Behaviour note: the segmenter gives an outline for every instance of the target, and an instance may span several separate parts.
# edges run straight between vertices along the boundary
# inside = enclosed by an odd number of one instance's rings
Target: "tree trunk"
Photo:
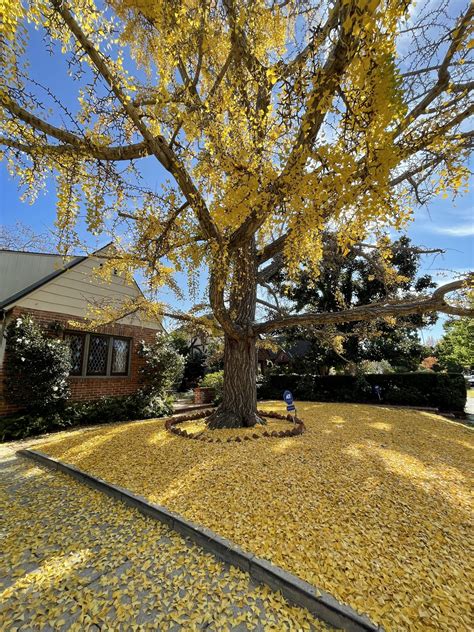
[[[208,420],[209,427],[213,429],[220,428],[251,427],[258,423],[266,423],[257,415],[256,370],[256,349],[255,338],[251,337],[236,340],[226,336],[224,354],[224,380],[223,401],[216,411]]]
[[[211,429],[222,428],[251,427],[258,423],[266,423],[257,414],[256,374],[257,370],[256,339],[252,329],[255,318],[257,284],[256,280],[257,268],[255,244],[253,240],[237,251],[233,264],[233,273],[228,312],[232,319],[234,331],[225,333],[224,362],[224,377],[223,400],[219,407],[208,419],[208,425]]]

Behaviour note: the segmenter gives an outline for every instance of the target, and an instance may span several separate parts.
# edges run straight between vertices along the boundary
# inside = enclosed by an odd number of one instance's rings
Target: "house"
[[[142,295],[138,284],[129,282],[118,273],[113,275],[111,279],[103,280],[94,273],[94,269],[103,264],[104,258],[113,246],[110,244],[91,255],[64,258],[60,255],[0,250],[0,417],[14,412],[16,407],[7,401],[4,388],[5,328],[12,319],[28,313],[52,335],[61,337],[68,341],[71,348],[73,367],[69,379],[72,400],[90,400],[105,396],[130,395],[139,388],[139,368],[142,361],[137,354],[138,344],[141,340],[151,342],[159,331],[164,331],[161,322],[149,320],[139,312],[132,313],[111,324],[105,325],[92,332],[85,326],[91,307],[106,302],[119,308],[124,302]]]
[[[311,346],[309,341],[303,340],[298,340],[288,346],[282,346],[284,343],[277,340],[276,343],[278,347],[276,351],[263,347],[259,348],[257,353],[258,373],[265,374],[276,367],[286,368],[290,364],[302,359],[308,352]]]

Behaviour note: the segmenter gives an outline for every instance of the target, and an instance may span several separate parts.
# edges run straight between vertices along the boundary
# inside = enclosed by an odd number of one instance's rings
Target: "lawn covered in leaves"
[[[1,463],[0,478],[1,545],[0,550],[0,631],[5,632],[28,632],[141,631],[244,632],[248,630],[309,631],[326,630],[327,626],[318,621],[303,609],[291,606],[278,594],[266,587],[253,584],[246,573],[223,564],[160,523],[76,482],[66,475],[42,470],[25,459],[12,459]]]
[[[139,493],[211,529],[327,591],[390,630],[468,630],[470,625],[470,588],[473,578],[469,546],[472,536],[472,483],[474,435],[471,429],[430,413],[360,405],[302,403],[297,407],[308,429],[302,437],[261,439],[239,443],[203,443],[166,433],[163,420],[137,422],[66,433],[41,443],[38,448],[65,461]],[[267,409],[283,411],[281,403],[268,403]],[[230,431],[220,431],[222,438]]]

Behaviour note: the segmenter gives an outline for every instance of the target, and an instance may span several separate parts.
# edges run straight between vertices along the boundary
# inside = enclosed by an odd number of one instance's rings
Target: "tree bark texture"
[[[257,414],[257,403],[256,382],[257,368],[256,337],[253,331],[256,308],[257,286],[257,263],[255,242],[252,240],[237,251],[234,257],[232,269],[232,284],[230,293],[228,314],[233,324],[233,331],[227,331],[225,335],[224,360],[224,377],[223,400],[219,407],[208,420],[208,425],[211,429],[220,428],[251,427],[258,423],[266,423]]]

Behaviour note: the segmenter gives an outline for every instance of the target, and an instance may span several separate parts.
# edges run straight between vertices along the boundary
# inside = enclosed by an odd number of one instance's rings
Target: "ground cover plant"
[[[232,629],[260,630],[262,622],[268,629],[290,632],[296,630],[308,631],[327,630],[326,626],[303,609],[291,606],[277,593],[251,582],[248,575],[235,568],[229,568],[163,525],[60,474],[47,472],[26,461],[8,461],[0,476],[0,510],[2,517],[2,547],[0,555],[0,630],[11,632],[18,630],[52,630],[59,632],[83,632],[87,630],[130,630],[143,632],[193,630],[206,630],[210,632],[226,632]]]
[[[323,589],[392,631],[461,630],[470,628],[470,559],[465,550],[470,534],[472,450],[474,439],[473,430],[430,413],[351,404],[318,404],[299,401],[297,409],[307,428],[301,437],[260,439],[255,441],[207,444],[171,435],[161,419],[63,434],[38,444],[39,449],[143,495],[207,527]],[[267,409],[282,410],[282,404],[269,401]],[[216,430],[223,438],[235,430]]]

